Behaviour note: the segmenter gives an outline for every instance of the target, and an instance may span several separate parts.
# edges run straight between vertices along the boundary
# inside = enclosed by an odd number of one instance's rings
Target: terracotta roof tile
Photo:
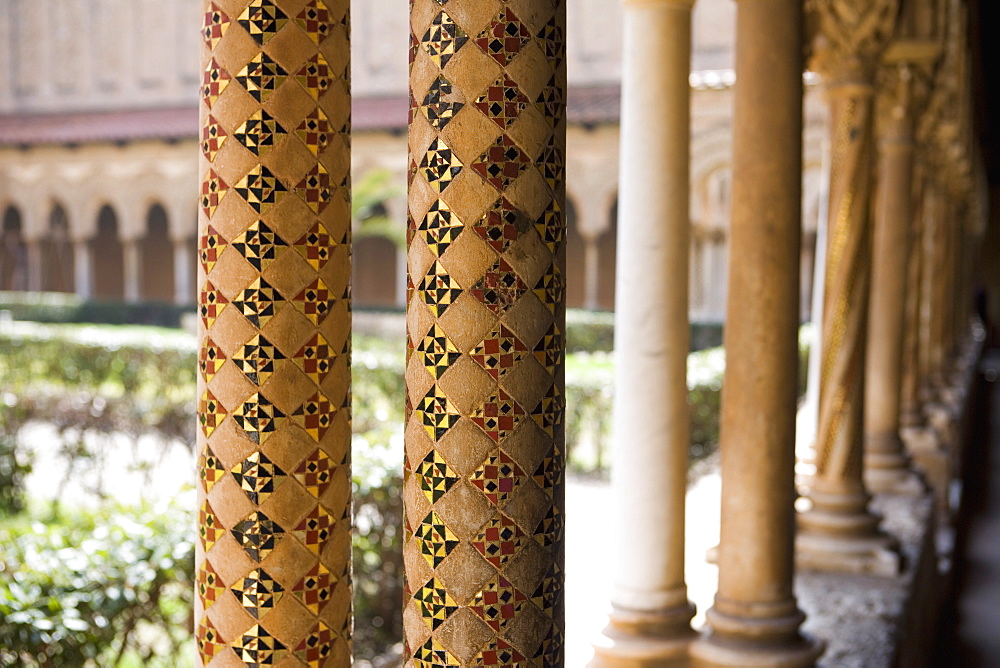
[[[24,114],[0,116],[0,146],[28,146],[44,144],[72,144],[132,141],[154,139],[170,140],[196,138],[198,130],[198,107],[185,108],[57,113],[53,114]],[[618,85],[587,88],[570,88],[568,95],[568,118],[571,123],[588,124],[616,122],[619,115],[620,93]],[[403,96],[355,98],[351,112],[355,131],[405,130],[409,101]]]

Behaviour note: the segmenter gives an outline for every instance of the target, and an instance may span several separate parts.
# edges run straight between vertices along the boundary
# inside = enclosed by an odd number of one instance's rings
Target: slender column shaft
[[[872,229],[870,211],[873,159],[874,71],[894,21],[897,5],[889,0],[850,3],[854,12],[844,12],[838,5],[818,4],[823,22],[823,34],[831,41],[816,54],[818,67],[825,78],[830,114],[831,138],[831,177],[829,197],[827,258],[823,317],[819,406],[814,475],[808,493],[812,508],[799,515],[799,562],[803,567],[834,570],[893,571],[898,568],[899,560],[884,549],[888,541],[877,533],[878,519],[867,510],[868,497],[863,478],[865,376],[869,300],[872,264]],[[865,50],[855,53],[854,42],[867,45]]]
[[[27,279],[25,287],[28,291],[37,292],[42,291],[42,244],[40,240],[36,239],[30,239],[25,241],[27,267]]]
[[[941,386],[946,358],[945,343],[945,302],[949,297],[947,289],[947,259],[950,233],[950,203],[946,188],[942,185],[938,190],[935,211],[935,219],[933,223],[933,236],[929,252],[931,256],[930,264],[931,268],[929,304],[929,368],[932,398],[937,400],[937,391]]]
[[[199,665],[301,665],[348,666],[351,660],[350,289],[350,121],[348,0],[206,0],[203,31],[202,137],[200,163],[199,256],[199,539],[196,551],[196,635]]]
[[[959,262],[962,251],[962,227],[964,223],[962,219],[965,214],[965,205],[957,200],[962,195],[956,195],[948,237],[948,246],[945,258],[945,292],[943,301],[944,311],[944,348],[947,359],[945,367],[945,373],[949,371],[954,359],[958,330],[956,326],[960,309],[958,301],[964,297],[959,291],[960,282],[959,277],[960,273]]]
[[[140,248],[137,239],[127,239],[122,241],[124,300],[129,303],[134,303],[139,301],[141,297],[141,271]]]
[[[173,244],[174,270],[174,303],[180,305],[190,304],[194,297],[194,288],[192,283],[193,263],[194,259],[190,253],[188,239],[174,239]]]
[[[903,377],[901,387],[901,398],[900,417],[901,427],[908,428],[917,427],[923,424],[919,393],[920,383],[920,301],[923,265],[923,255],[921,245],[924,207],[926,198],[925,177],[920,175],[915,192],[915,209],[908,227],[911,240],[911,251],[909,255],[907,267],[903,357]]]
[[[564,361],[565,161],[565,2],[499,3],[489,0],[414,0],[411,4],[411,87],[408,264],[411,289],[407,311],[408,340],[404,558],[407,595],[403,615],[407,666],[470,666],[497,663],[555,666],[563,665]]]
[[[899,435],[904,331],[907,293],[907,267],[910,248],[913,154],[913,126],[908,107],[910,72],[903,66],[892,66],[889,96],[880,126],[877,206],[874,224],[874,249],[867,343],[866,390],[864,403],[865,459],[865,482],[876,492],[902,491],[905,486],[917,491],[921,488],[914,478]]]
[[[939,247],[939,236],[941,208],[941,190],[936,180],[929,178],[926,185],[925,205],[922,218],[921,249],[920,247],[922,269],[921,273],[919,311],[919,368],[921,404],[930,399],[931,376],[934,368],[936,351],[933,334],[934,295],[937,283],[935,277],[940,270],[936,263],[937,251]]]
[[[964,208],[958,201],[959,195],[952,195],[952,204],[947,231],[944,264],[944,272],[941,302],[943,323],[941,334],[944,357],[942,370],[943,374],[947,374],[953,361],[956,338],[955,320],[958,307],[958,300],[962,298],[958,291],[958,262],[960,250],[960,239],[962,223],[961,216]]]
[[[737,81],[735,92],[732,211],[728,297],[725,338],[727,357],[721,416],[722,504],[718,591],[714,607],[707,612],[708,634],[691,648],[699,664],[735,666],[810,666],[822,651],[822,646],[802,638],[797,631],[805,616],[798,610],[793,592],[794,560],[794,464],[801,207],[802,123],[802,3],[792,0],[743,0],[738,4],[736,49]]]
[[[93,278],[92,255],[89,240],[83,239],[74,239],[73,244],[74,287],[76,295],[82,299],[90,299],[93,294]]]
[[[598,292],[600,284],[600,277],[599,248],[596,237],[584,235],[584,274],[585,278],[584,293],[584,309],[596,310],[599,306],[598,299]]]
[[[684,651],[693,634],[689,625],[694,609],[688,601],[684,573],[684,523],[690,416],[687,401],[686,361],[689,350],[688,302],[689,264],[689,189],[691,1],[624,1],[624,43],[617,279],[615,392],[613,422],[614,450],[612,473],[616,515],[614,534],[619,547],[612,598],[611,624],[605,632],[613,646],[598,645],[595,665],[618,666],[660,665],[670,657]]]
[[[833,154],[828,231],[829,235],[823,321],[819,420],[816,444],[816,472],[810,496],[816,509],[842,510],[864,516],[867,499],[862,480],[862,421],[866,332],[871,263],[871,229],[868,213],[871,178],[872,88],[870,83],[857,82],[829,85]],[[873,530],[875,520],[871,519],[864,522]]]

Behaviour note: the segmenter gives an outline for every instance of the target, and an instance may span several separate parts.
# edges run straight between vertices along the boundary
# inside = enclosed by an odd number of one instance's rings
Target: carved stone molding
[[[810,30],[811,55],[808,66],[831,82],[846,82],[850,81],[871,82],[880,56],[894,33],[900,5],[900,0],[807,0],[806,9]]]

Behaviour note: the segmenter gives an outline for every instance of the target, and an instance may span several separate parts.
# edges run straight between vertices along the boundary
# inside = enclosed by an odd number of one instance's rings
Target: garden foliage
[[[25,504],[19,489],[31,466],[69,472],[82,465],[100,466],[103,445],[113,434],[156,439],[162,448],[193,448],[196,368],[195,337],[178,331],[152,328],[38,324],[0,321],[0,649],[0,665],[185,665],[189,661],[193,567],[193,497],[128,509],[115,506],[113,490],[92,489],[96,504],[90,509]],[[402,442],[404,353],[401,342],[356,334],[354,344],[354,427],[353,454],[354,510],[355,655],[360,659],[374,659],[401,638],[402,562]],[[588,324],[586,315],[570,317],[567,365],[566,427],[570,466],[581,473],[604,474],[608,459],[614,354],[600,349],[610,347],[610,318]],[[709,349],[689,356],[688,375],[692,420],[692,457],[709,455],[718,439],[718,410],[724,359],[721,349]],[[31,450],[17,438],[24,425],[40,421],[54,425],[59,435],[59,463],[31,461]]]

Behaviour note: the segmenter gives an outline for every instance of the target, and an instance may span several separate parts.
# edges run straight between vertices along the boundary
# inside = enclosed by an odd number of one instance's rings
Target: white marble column
[[[624,39],[617,278],[615,398],[613,424],[614,448],[612,479],[617,511],[612,534],[619,548],[612,599],[611,621],[597,649],[593,666],[658,666],[684,655],[694,634],[689,626],[694,610],[688,599],[684,575],[684,518],[690,418],[687,404],[686,361],[690,339],[688,321],[690,86],[691,15],[693,0],[624,0]]]
[[[137,239],[122,239],[124,300],[128,303],[135,303],[141,300],[141,249]]]
[[[75,294],[84,301],[93,298],[93,258],[89,239],[73,239],[74,272],[74,284]]]
[[[174,300],[176,305],[185,305],[193,303],[196,297],[192,280],[194,276],[193,259],[190,249],[191,245],[187,238],[173,239],[174,275]]]
[[[26,289],[31,292],[40,292],[42,288],[42,245],[40,239],[25,239],[26,261]]]

